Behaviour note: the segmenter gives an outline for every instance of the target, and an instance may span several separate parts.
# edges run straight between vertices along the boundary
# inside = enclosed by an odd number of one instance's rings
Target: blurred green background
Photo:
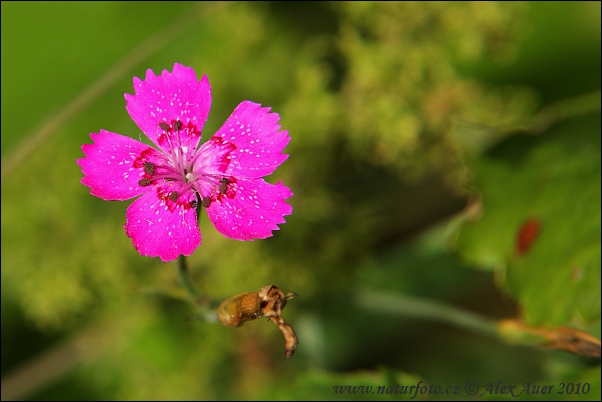
[[[533,384],[590,383],[589,393],[554,395],[476,395],[476,399],[600,399],[600,359],[520,345],[428,318],[421,308],[401,314],[408,296],[434,300],[494,319],[516,318],[526,325],[552,329],[563,325],[600,337],[600,3],[363,3],[349,3],[2,2],[2,211],[2,398],[52,399],[408,399],[399,395],[334,394],[333,386],[415,384],[462,385],[471,380],[480,383]],[[139,256],[123,230],[128,202],[106,202],[90,195],[80,181],[81,146],[100,128],[137,138],[144,136],[126,113],[123,93],[133,93],[132,77],[172,68],[175,61],[194,68],[199,78],[206,73],[212,86],[213,106],[202,136],[208,140],[242,99],[272,107],[293,139],[285,151],[291,156],[267,181],[282,181],[293,190],[293,213],[271,239],[240,243],[218,235],[205,215],[201,219],[202,244],[188,260],[195,281],[204,294],[216,301],[271,284],[300,296],[288,303],[284,316],[295,328],[301,344],[291,361],[282,359],[283,337],[272,324],[255,320],[236,330],[200,320],[182,292],[175,264]],[[539,234],[524,252],[517,252],[516,241],[523,223],[540,221]],[[421,399],[466,399],[464,391],[459,395],[420,395]]]

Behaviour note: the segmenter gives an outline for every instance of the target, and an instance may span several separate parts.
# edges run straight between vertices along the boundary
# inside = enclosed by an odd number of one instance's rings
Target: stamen
[[[195,199],[191,201],[190,204],[191,208],[196,208],[197,206],[197,200]]]
[[[229,184],[229,180],[228,179],[224,177],[225,178],[220,179],[220,183],[219,190],[220,194],[225,194],[227,190],[227,185]]]
[[[143,178],[138,182],[139,186],[145,187],[150,185],[151,183],[149,179],[147,178]]]
[[[177,120],[174,123],[174,130],[176,131],[180,131],[181,127],[182,127],[182,125],[181,121]]]
[[[211,198],[209,197],[203,197],[202,200],[202,206],[206,208],[208,208],[210,206],[211,202]]]
[[[178,198],[178,193],[176,191],[172,191],[169,195],[169,199],[173,202],[176,202]]]
[[[168,124],[164,122],[160,122],[159,125],[160,128],[164,131],[169,131],[169,127],[170,128]]]
[[[154,167],[155,169],[155,165],[153,163],[149,162],[144,162],[143,166],[146,174],[153,175],[155,172]]]

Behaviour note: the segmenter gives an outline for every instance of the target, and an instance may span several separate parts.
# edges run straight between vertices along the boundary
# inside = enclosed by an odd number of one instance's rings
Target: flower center
[[[189,180],[188,175],[192,170],[189,164],[190,157],[189,153],[190,149],[187,145],[188,128],[183,130],[183,126],[181,120],[175,120],[173,123],[173,133],[176,135],[170,136],[170,125],[164,122],[159,123],[160,129],[164,131],[163,138],[167,140],[171,155],[171,160],[176,171],[181,174],[181,176],[187,183]]]
[[[175,203],[181,195],[189,191],[196,192],[203,207],[208,208],[212,203],[226,197],[232,199],[235,195],[236,181],[235,177],[218,175],[204,171],[205,159],[194,147],[190,137],[196,134],[196,128],[192,125],[185,126],[178,120],[174,120],[171,125],[166,122],[158,122],[158,127],[162,132],[158,138],[158,142],[164,145],[166,159],[158,159],[149,151],[147,156],[144,151],[134,166],[144,169],[144,176],[138,182],[138,186],[145,187],[169,181],[177,181],[185,185],[177,190],[163,194],[165,199]]]

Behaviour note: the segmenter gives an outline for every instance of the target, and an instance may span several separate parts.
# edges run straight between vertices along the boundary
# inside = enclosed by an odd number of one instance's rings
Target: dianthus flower
[[[124,200],[139,196],[126,210],[125,231],[140,254],[170,261],[181,255],[189,256],[202,242],[196,213],[200,203],[219,232],[227,237],[238,240],[250,240],[269,237],[293,210],[284,200],[293,194],[281,181],[273,186],[261,178],[270,174],[289,156],[281,153],[290,140],[287,131],[279,131],[279,115],[248,100],[240,103],[225,123],[213,137],[199,147],[202,129],[208,117],[212,99],[210,85],[206,75],[199,82],[192,68],[175,64],[172,72],[165,70],[158,77],[149,69],[144,80],[133,77],[135,95],[125,94],[126,108],[132,119],[158,149],[131,138],[103,130],[90,134],[94,143],[81,146],[86,157],[77,160],[84,175],[81,182],[90,188],[90,193],[105,200]]]

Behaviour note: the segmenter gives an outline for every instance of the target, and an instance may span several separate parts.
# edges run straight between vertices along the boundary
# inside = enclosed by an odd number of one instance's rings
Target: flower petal
[[[227,237],[239,240],[252,240],[256,238],[264,238],[272,236],[272,231],[280,228],[276,225],[286,222],[283,216],[292,214],[292,207],[283,200],[293,195],[289,188],[285,186],[280,182],[275,185],[270,184],[261,179],[237,179],[236,182],[228,184],[231,188],[224,194],[220,194],[216,200],[211,202],[207,210],[208,216],[220,233]]]
[[[203,144],[197,153],[194,162],[194,171],[203,174],[212,174],[221,176],[225,176],[231,160],[229,156],[237,148],[234,144],[224,141],[223,138],[214,135],[210,140]]]
[[[176,63],[173,68],[173,73],[163,69],[161,76],[155,76],[152,70],[148,69],[144,81],[136,77],[133,78],[135,95],[125,94],[126,108],[131,117],[145,134],[161,149],[169,155],[174,147],[187,147],[191,150],[196,149],[200,140],[202,129],[207,119],[211,105],[211,89],[206,74],[199,82],[193,69]],[[168,123],[169,129],[167,133],[160,127],[159,123]],[[179,120],[182,126],[179,131],[175,124]]]
[[[144,175],[144,170],[141,164],[136,162],[141,158],[154,159],[161,158],[159,152],[145,144],[134,139],[100,129],[100,133],[90,133],[94,144],[83,144],[82,150],[86,156],[77,160],[85,176],[81,179],[81,183],[91,188],[90,193],[105,200],[125,200],[140,195],[147,191],[149,187],[143,187],[138,184]]]
[[[130,237],[135,248],[142,255],[153,257],[159,257],[164,261],[170,261],[175,259],[181,254],[188,256],[201,244],[201,236],[197,221],[196,206],[196,193],[190,191],[182,192],[174,203],[168,195],[180,189],[182,184],[177,182],[168,182],[163,185],[155,187],[131,204],[126,211],[126,222],[125,226],[126,234]]]
[[[234,144],[236,149],[229,153],[227,157],[230,162],[227,166],[226,171],[219,170],[219,166],[223,166],[223,163],[213,165],[216,173],[223,173],[237,177],[258,178],[271,174],[289,156],[281,153],[290,140],[287,131],[280,131],[279,118],[278,113],[270,113],[270,107],[262,108],[260,104],[244,101],[238,105],[232,114],[212,138],[218,138],[226,142]],[[201,147],[201,152],[212,145],[208,142]]]

